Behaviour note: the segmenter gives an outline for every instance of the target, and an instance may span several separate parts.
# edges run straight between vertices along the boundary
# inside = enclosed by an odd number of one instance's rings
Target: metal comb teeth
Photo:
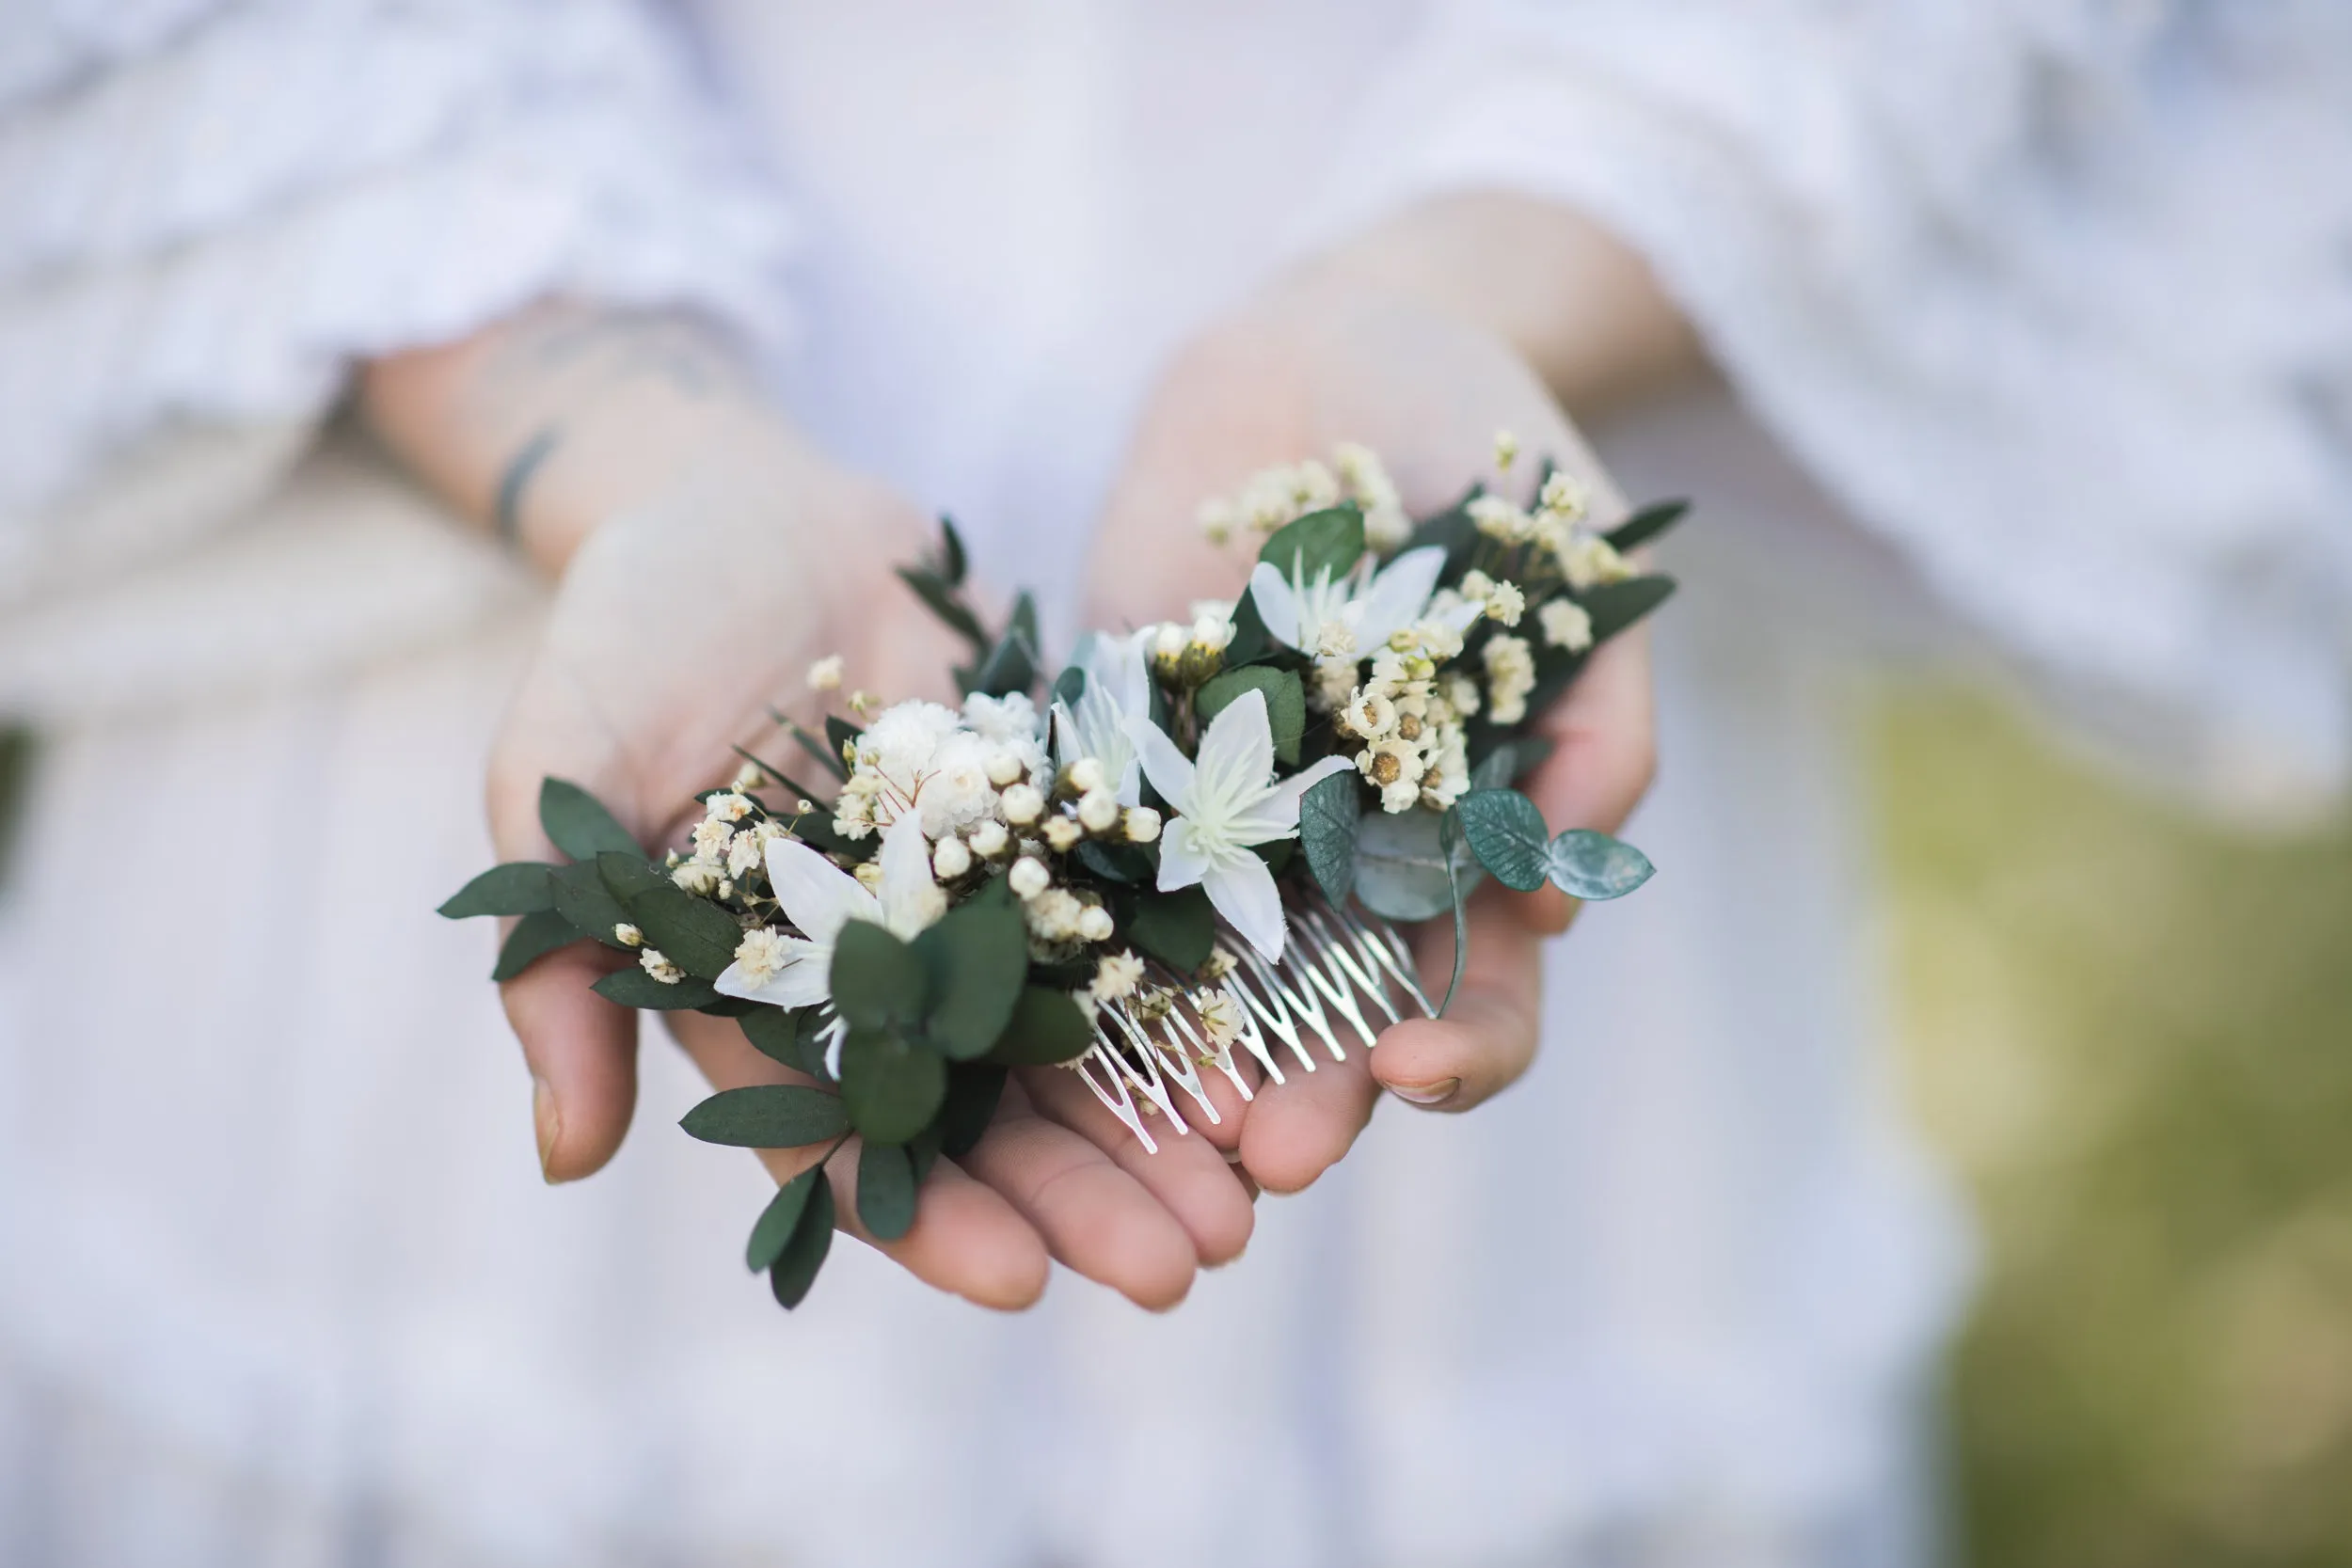
[[[1254,1098],[1249,1083],[1234,1063],[1234,1049],[1244,1050],[1277,1085],[1286,1081],[1281,1056],[1286,1052],[1296,1070],[1315,1071],[1319,1051],[1334,1062],[1346,1060],[1343,1028],[1369,1046],[1382,1022],[1400,1022],[1405,1006],[1428,1018],[1438,1011],[1417,978],[1409,951],[1394,927],[1379,917],[1333,907],[1313,893],[1295,893],[1286,899],[1288,932],[1281,959],[1269,964],[1238,934],[1219,924],[1218,944],[1235,962],[1219,984],[1238,1004],[1239,1026],[1232,1043],[1214,1045],[1184,1000],[1194,988],[1173,971],[1153,961],[1147,968],[1147,990],[1167,994],[1168,1006],[1146,1010],[1132,998],[1098,1006],[1092,1048],[1070,1064],[1108,1109],[1153,1153],[1158,1147],[1146,1120],[1154,1112],[1182,1135],[1190,1130],[1176,1095],[1187,1096],[1213,1124],[1222,1120],[1207,1092],[1203,1070],[1220,1071],[1246,1101]]]

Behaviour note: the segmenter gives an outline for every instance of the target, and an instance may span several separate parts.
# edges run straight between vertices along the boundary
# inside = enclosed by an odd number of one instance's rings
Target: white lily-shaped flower
[[[854,919],[879,924],[902,940],[911,940],[943,914],[946,902],[930,871],[930,848],[917,813],[902,814],[884,833],[880,853],[881,893],[879,897],[809,845],[793,838],[775,838],[767,847],[766,864],[771,884],[786,916],[802,935],[774,938],[785,957],[764,975],[749,971],[739,958],[712,983],[721,994],[792,1008],[831,1005],[830,974],[834,946],[842,927]],[[827,1031],[826,1069],[836,1078],[847,1022],[836,1019]]]
[[[1076,661],[1085,673],[1086,685],[1074,707],[1058,702],[1054,705],[1056,760],[1062,768],[1089,755],[1099,761],[1122,808],[1139,804],[1141,784],[1137,752],[1127,730],[1130,719],[1150,721],[1151,680],[1146,649],[1149,631],[1120,638],[1094,633],[1081,645]]]
[[[1252,847],[1295,836],[1302,793],[1322,778],[1353,766],[1344,758],[1329,757],[1286,780],[1275,781],[1273,739],[1263,693],[1252,689],[1217,714],[1201,738],[1197,758],[1188,761],[1168,736],[1146,719],[1130,720],[1128,731],[1140,755],[1142,770],[1175,813],[1163,832],[1158,888],[1165,893],[1200,883],[1220,915],[1270,962],[1280,958],[1287,927],[1277,883]]]
[[[1375,573],[1373,556],[1367,551],[1354,569],[1334,578],[1327,566],[1311,581],[1305,578],[1295,560],[1288,577],[1272,562],[1260,562],[1251,573],[1250,591],[1268,632],[1279,641],[1312,656],[1322,653],[1326,626],[1344,627],[1349,636],[1348,645],[1361,657],[1368,657],[1395,632],[1422,618],[1445,562],[1446,551],[1438,546],[1406,551]]]

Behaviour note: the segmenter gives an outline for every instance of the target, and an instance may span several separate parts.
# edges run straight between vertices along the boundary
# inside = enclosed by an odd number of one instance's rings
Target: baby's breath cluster
[[[1264,537],[1307,514],[1352,501],[1362,510],[1368,545],[1383,554],[1397,549],[1410,537],[1412,526],[1396,489],[1378,455],[1360,444],[1343,441],[1335,448],[1330,465],[1313,459],[1263,470],[1249,480],[1236,497],[1210,499],[1199,509],[1199,524],[1213,543],[1223,544],[1240,534]]]

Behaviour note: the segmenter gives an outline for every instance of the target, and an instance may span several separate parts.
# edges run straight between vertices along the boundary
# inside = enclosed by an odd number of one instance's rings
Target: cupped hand
[[[1172,361],[1149,402],[1106,512],[1089,572],[1090,624],[1120,627],[1184,614],[1193,597],[1233,598],[1247,578],[1255,543],[1212,544],[1195,521],[1203,499],[1232,494],[1250,474],[1270,466],[1329,456],[1336,442],[1361,442],[1383,457],[1409,512],[1421,516],[1454,500],[1473,477],[1533,490],[1536,460],[1548,456],[1584,483],[1604,525],[1625,512],[1625,502],[1534,372],[1500,337],[1407,293],[1313,273],[1279,287],[1201,334]],[[1248,1105],[1217,1084],[1218,1124],[1196,1123],[1268,1191],[1297,1191],[1341,1158],[1369,1118],[1382,1087],[1419,1106],[1465,1110],[1510,1085],[1531,1063],[1539,1038],[1541,942],[1567,928],[1574,904],[1554,889],[1521,895],[1489,885],[1470,899],[1468,969],[1446,1018],[1394,1024],[1376,1047],[1259,1087]],[[1617,829],[1647,788],[1655,760],[1646,636],[1637,628],[1599,649],[1568,693],[1537,721],[1556,749],[1521,785],[1552,828]],[[1444,923],[1414,933],[1424,977],[1440,989],[1453,969],[1452,926]],[[1495,434],[1508,429],[1527,454],[1499,482],[1493,472]]]
[[[785,443],[737,454],[720,450],[594,529],[571,556],[543,637],[497,738],[489,777],[489,815],[501,860],[549,857],[535,808],[543,777],[566,777],[594,792],[648,846],[675,845],[700,811],[692,796],[733,776],[741,745],[808,783],[815,765],[777,735],[771,705],[814,723],[820,701],[804,675],[813,661],[840,653],[848,683],[885,701],[943,694],[950,663],[963,652],[891,574],[928,544],[926,519],[889,491]],[[1049,1255],[1151,1307],[1170,1306],[1186,1292],[1197,1268],[1235,1257],[1249,1236],[1252,1210],[1242,1183],[1216,1151],[1198,1143],[1151,1162],[1066,1071],[1030,1070],[1009,1086],[995,1124],[962,1162],[938,1161],[905,1237],[877,1245],[922,1279],[993,1307],[1026,1307],[1044,1288]],[[636,1017],[589,990],[614,957],[581,944],[553,954],[504,986],[505,1006],[531,1068],[541,1164],[549,1180],[571,1180],[598,1169],[617,1149],[634,1109]],[[754,1050],[732,1021],[683,1011],[663,1017],[714,1086],[795,1081],[795,1074]],[[856,1233],[854,1139],[832,1162],[843,1227]],[[765,1150],[761,1159],[780,1182],[801,1172],[818,1150]]]

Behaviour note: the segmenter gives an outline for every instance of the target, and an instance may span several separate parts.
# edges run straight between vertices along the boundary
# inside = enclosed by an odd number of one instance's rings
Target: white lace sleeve
[[[740,165],[695,89],[675,24],[631,0],[0,0],[0,537],[131,442],[171,425],[241,425],[312,418],[332,400],[353,357],[455,336],[544,293],[706,309],[755,337],[776,332],[784,223],[765,187]]]
[[[2352,749],[2352,14],[2336,8],[1923,0],[1865,8],[1832,0],[1564,0],[1454,7],[1378,103],[1387,136],[1342,212],[1471,185],[1533,190],[1579,205],[1644,249],[1759,417],[1852,511],[1899,544],[1959,608],[2069,682],[2263,746],[2341,781]]]

